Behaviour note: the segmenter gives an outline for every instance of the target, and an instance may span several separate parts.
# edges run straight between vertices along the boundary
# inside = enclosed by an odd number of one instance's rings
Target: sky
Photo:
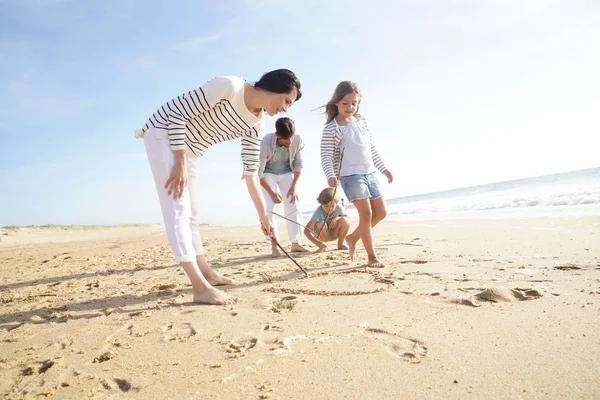
[[[390,198],[600,166],[600,73],[600,2],[591,0],[439,0],[357,1],[353,0],[221,1],[190,0],[162,2],[151,0],[0,0],[0,213],[0,225],[160,223],[160,209],[142,141],[132,135],[161,104],[220,75],[236,75],[252,82],[271,69],[290,68],[302,81],[303,98],[285,115],[293,119],[305,142],[305,166],[298,188],[303,210],[315,209],[317,193],[327,185],[320,164],[319,145],[325,117],[318,108],[326,103],[341,80],[357,81],[363,93],[361,112],[368,120],[379,152],[396,179],[390,184],[379,174],[385,197]],[[257,217],[241,176],[240,141],[236,140],[212,147],[198,163],[201,222],[221,224],[257,224]],[[276,118],[267,118],[267,132],[273,131]]]

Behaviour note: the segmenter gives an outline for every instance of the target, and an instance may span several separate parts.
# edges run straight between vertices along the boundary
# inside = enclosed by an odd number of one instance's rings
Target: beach
[[[270,257],[271,248],[256,226],[226,227],[200,226],[209,262],[220,273],[238,280],[240,285],[224,288],[240,300],[233,306],[193,305],[190,282],[174,260],[161,225],[140,225],[105,227],[60,226],[0,229],[0,397],[11,399],[47,397],[55,398],[294,399],[481,399],[600,398],[600,217],[588,216],[575,218],[531,217],[393,221],[383,222],[374,229],[374,243],[385,269],[365,269],[366,254],[360,245],[353,263],[344,251],[292,255],[310,274],[307,278],[288,257]],[[284,227],[280,227],[282,245],[289,246]]]

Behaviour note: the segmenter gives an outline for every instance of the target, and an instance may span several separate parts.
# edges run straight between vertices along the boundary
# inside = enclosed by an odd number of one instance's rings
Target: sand
[[[288,258],[270,258],[270,244],[263,240],[258,227],[201,227],[207,255],[216,271],[239,280],[241,285],[225,289],[241,299],[234,307],[193,305],[190,285],[181,268],[175,263],[160,226],[20,228],[0,230],[0,398],[52,397],[57,398],[297,399],[504,398],[599,398],[600,388],[600,216],[576,219],[528,218],[511,219],[384,222],[374,230],[375,243],[386,269],[365,269],[366,256],[361,246],[353,263],[342,250],[296,256],[296,260],[311,273],[307,279]]]

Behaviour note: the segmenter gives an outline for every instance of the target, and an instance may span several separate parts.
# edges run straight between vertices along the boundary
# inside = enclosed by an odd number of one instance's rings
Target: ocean
[[[567,218],[594,215],[600,215],[600,168],[588,169],[488,184],[396,198],[386,198],[388,213],[386,220],[409,220],[475,218],[502,218],[518,216],[561,217]],[[359,217],[351,204],[347,211],[351,218]],[[312,210],[303,213],[306,222],[312,214]]]

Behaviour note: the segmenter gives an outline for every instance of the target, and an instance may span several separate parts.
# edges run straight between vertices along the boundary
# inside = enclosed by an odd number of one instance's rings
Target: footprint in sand
[[[501,287],[495,287],[486,289],[476,295],[476,298],[483,301],[498,302],[509,302],[530,300],[539,298],[543,296],[535,289],[522,289],[518,288],[512,289]]]
[[[125,379],[114,378],[112,379],[106,379],[101,382],[103,388],[110,391],[115,391],[119,390],[123,392],[128,392],[133,389],[132,385],[129,381]],[[137,391],[137,389],[134,390]]]
[[[172,323],[162,328],[165,333],[164,338],[165,341],[187,341],[191,337],[196,335],[199,331],[192,324],[185,322],[181,323]]]
[[[252,336],[246,336],[233,341],[228,342],[225,347],[225,351],[230,354],[228,354],[228,358],[237,358],[244,357],[248,351],[255,347],[259,342],[259,338]]]
[[[373,328],[365,328],[363,334],[368,337],[376,340],[382,343],[387,351],[394,356],[401,358],[406,361],[412,363],[420,363],[427,354],[427,348],[424,343],[416,339],[406,338],[394,333],[389,332],[383,329]]]
[[[487,288],[471,297],[455,299],[448,301],[451,303],[460,304],[475,307],[479,307],[483,304],[480,302],[491,302],[495,303],[502,302],[510,302],[532,300],[542,297],[541,293],[534,289],[526,288],[517,288],[513,289],[502,287],[494,287],[492,288]],[[458,289],[462,291],[475,290],[482,290],[480,289],[472,288],[462,289]]]
[[[581,267],[574,264],[564,264],[566,265],[555,266],[554,269],[561,270],[579,270],[583,269]]]
[[[271,308],[271,311],[279,313],[284,310],[291,311],[298,303],[298,298],[295,296],[285,296],[279,300],[274,302]]]

